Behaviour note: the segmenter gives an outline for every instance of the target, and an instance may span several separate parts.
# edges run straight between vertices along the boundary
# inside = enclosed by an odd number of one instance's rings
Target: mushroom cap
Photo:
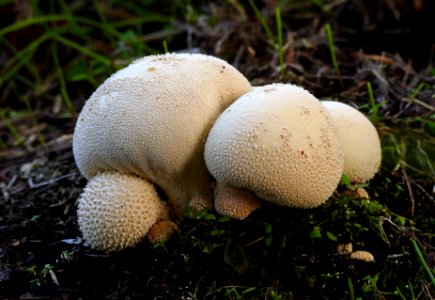
[[[344,169],[343,173],[348,176],[351,181],[361,183],[371,179],[379,169],[381,162],[381,145],[378,133],[372,123],[360,112],[354,108],[344,103],[333,101],[321,101],[324,106],[332,116],[338,130],[340,138],[344,148]]]
[[[143,57],[111,76],[97,89],[86,103],[78,119],[74,133],[73,144],[74,157],[81,172],[88,179],[103,171],[114,171],[138,175],[160,187],[167,196],[178,214],[182,215],[190,200],[196,196],[211,196],[210,177],[203,160],[204,144],[209,130],[218,116],[226,107],[243,94],[251,90],[251,86],[245,77],[233,67],[221,59],[199,54],[168,54]]]
[[[157,193],[152,184],[136,176],[105,172],[94,176],[87,184],[79,200],[78,207],[78,223],[84,239],[87,244],[92,248],[109,252],[118,251],[128,247],[134,246],[144,238],[151,227],[158,221],[167,217],[167,211],[165,205],[161,202]]]
[[[343,169],[343,151],[331,116],[316,98],[303,88],[288,84],[273,84],[257,88],[241,97],[224,111],[215,123],[209,134],[205,147],[205,159],[207,167],[219,184],[247,189],[255,193],[258,197],[280,205],[307,208],[319,206],[329,198],[338,185]]]
[[[366,262],[374,262],[375,260],[374,255],[367,251],[363,251],[359,250],[354,252],[350,255],[350,259],[360,260]]]

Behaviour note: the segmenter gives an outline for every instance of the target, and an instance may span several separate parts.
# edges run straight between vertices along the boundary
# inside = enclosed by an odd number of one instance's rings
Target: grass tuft
[[[249,0],[249,3],[255,14],[257,18],[264,30],[271,44],[274,45],[276,44],[275,39],[270,28],[267,23],[265,19],[253,0]]]
[[[435,271],[430,269],[430,268],[427,264],[416,241],[415,239],[411,240],[412,243],[415,251],[423,268],[427,274],[431,281],[433,286],[435,287],[435,280],[434,273]]]
[[[336,56],[335,48],[331,27],[329,23],[328,22],[325,26],[325,31],[329,50],[330,50],[331,59],[332,59],[333,66],[337,75],[339,82],[342,88],[343,89],[344,89],[344,85],[339,68]]]
[[[278,5],[275,9],[276,21],[277,32],[277,36],[278,44],[277,44],[279,59],[280,67],[280,71],[281,77],[284,77],[284,63],[283,44],[283,31],[282,27],[281,10],[279,6]]]
[[[60,91],[63,99],[71,115],[73,122],[75,122],[77,116],[73,106],[73,104],[68,93],[63,72],[59,62],[58,51],[56,48],[56,44],[54,43],[53,43],[51,49],[52,57],[53,61],[59,81],[61,88],[60,86]]]
[[[0,117],[8,130],[17,143],[19,145],[24,148],[26,147],[24,140],[12,124],[9,119],[5,114],[4,110],[0,107]]]
[[[379,109],[381,106],[382,105],[375,100],[373,90],[370,82],[367,82],[367,91],[369,99],[370,105],[370,120],[374,123],[378,123],[380,118],[379,113]]]
[[[167,53],[169,53],[168,46],[166,40],[163,40],[163,47],[165,55]]]

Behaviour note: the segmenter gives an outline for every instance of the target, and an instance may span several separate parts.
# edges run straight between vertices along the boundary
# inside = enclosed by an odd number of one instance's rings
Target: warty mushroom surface
[[[168,54],[145,57],[134,62],[124,69],[117,72],[105,81],[94,93],[86,103],[80,115],[74,132],[73,147],[75,160],[82,174],[89,179],[102,171],[114,171],[138,175],[161,188],[179,215],[183,214],[185,209],[193,198],[211,195],[210,179],[203,160],[204,143],[208,133],[215,120],[224,109],[240,96],[251,90],[251,86],[245,77],[225,61],[214,57],[197,54]]]
[[[216,121],[209,134],[205,147],[205,160],[210,173],[216,178],[218,187],[214,206],[220,213],[229,215],[234,218],[244,219],[247,215],[246,209],[239,209],[240,213],[234,211],[234,207],[245,201],[246,197],[242,195],[243,200],[236,203],[235,190],[231,192],[231,200],[220,197],[218,192],[225,191],[226,187],[242,189],[245,196],[247,190],[253,193],[260,198],[280,205],[304,208],[310,208],[318,206],[325,202],[332,194],[340,180],[343,168],[343,149],[331,116],[323,106],[312,94],[300,87],[288,84],[273,84],[257,88],[242,96],[225,110]],[[259,205],[251,205],[253,211]]]
[[[198,54],[165,54],[145,57],[137,60],[125,68],[118,71],[105,81],[91,96],[85,104],[80,114],[75,128],[73,140],[73,153],[79,170],[89,180],[88,187],[92,189],[94,178],[100,174],[117,173],[135,176],[146,185],[151,184],[163,192],[179,217],[183,216],[190,202],[201,203],[209,201],[212,196],[211,177],[206,168],[203,157],[204,144],[209,131],[215,120],[224,109],[240,96],[252,89],[247,79],[231,65],[220,59],[210,56]],[[96,207],[89,206],[88,210]]]

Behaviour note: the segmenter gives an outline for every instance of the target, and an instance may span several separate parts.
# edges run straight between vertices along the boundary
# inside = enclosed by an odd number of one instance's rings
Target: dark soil
[[[324,207],[308,211],[278,207],[268,204],[244,221],[229,220],[213,213],[205,213],[197,219],[186,218],[178,221],[180,230],[165,245],[153,246],[146,241],[137,247],[109,255],[92,250],[82,244],[76,218],[77,199],[86,183],[75,165],[71,147],[74,116],[54,113],[52,103],[33,91],[15,88],[31,100],[33,111],[28,113],[23,102],[14,100],[14,88],[6,88],[1,91],[0,103],[3,111],[16,110],[24,112],[10,117],[10,121],[24,139],[24,146],[15,140],[4,119],[0,120],[0,136],[5,147],[0,151],[0,299],[318,299],[351,299],[355,296],[370,299],[399,298],[400,294],[411,295],[409,285],[413,287],[416,299],[435,298],[434,288],[424,271],[411,242],[416,239],[430,268],[435,266],[434,145],[435,74],[433,52],[435,41],[435,4],[431,1],[331,1],[322,8],[304,1],[283,7],[285,75],[281,77],[277,51],[272,47],[249,4],[244,3],[246,18],[231,4],[197,4],[207,22],[187,21],[178,13],[172,26],[181,31],[170,38],[170,50],[183,50],[191,48],[226,59],[248,77],[254,85],[283,81],[302,85],[320,98],[332,98],[358,106],[365,114],[374,116],[367,95],[367,82],[371,82],[378,108],[376,125],[383,139],[384,159],[381,171],[366,188],[373,201],[368,203],[348,193],[343,185]],[[336,244],[352,242],[355,249],[370,250],[377,260],[373,264],[351,260],[346,256],[337,254]],[[33,62],[47,81],[49,94],[59,88],[60,83],[45,60],[48,55],[42,48]],[[94,88],[91,84],[68,83],[77,113]],[[332,25],[342,80],[342,85],[333,67],[324,31],[326,21]],[[9,42],[20,49],[23,37],[43,34],[43,26],[34,26],[8,36]],[[1,22],[4,27],[19,17],[21,0],[0,8],[11,13]],[[275,1],[263,1],[259,6],[273,30]],[[140,29],[144,35],[161,29],[143,25]],[[112,58],[111,47],[102,47],[101,54]],[[12,53],[0,49],[1,60],[6,61]],[[321,237],[313,237],[313,228],[321,228]],[[111,74],[107,73],[97,76],[98,83]],[[400,160],[407,163],[408,168],[397,166]]]

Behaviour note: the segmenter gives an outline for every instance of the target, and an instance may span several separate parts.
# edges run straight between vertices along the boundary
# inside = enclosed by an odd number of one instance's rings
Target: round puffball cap
[[[204,145],[208,132],[221,112],[241,95],[251,90],[251,84],[241,73],[228,63],[218,58],[200,54],[166,54],[143,57],[115,73],[102,84],[87,101],[78,118],[73,137],[73,150],[75,161],[82,174],[88,179],[103,171],[135,174],[148,180],[161,188],[177,211],[181,216],[191,199],[196,196],[212,195],[211,182],[203,158]]]
[[[143,57],[115,73],[102,84],[87,101],[79,117],[74,131],[73,146],[75,160],[84,177],[89,178],[102,171],[114,171],[137,174],[142,177],[157,181],[161,175],[170,177],[181,173],[186,167],[192,155],[203,141],[215,120],[223,110],[241,95],[251,90],[251,86],[245,77],[233,67],[224,61],[215,57],[199,54],[167,54]]]
[[[332,116],[338,130],[340,138],[344,148],[344,169],[343,173],[348,176],[351,181],[359,183],[365,182],[371,179],[379,169],[381,162],[381,143],[376,129],[366,116],[354,108],[344,103],[333,101],[322,101],[322,103]]]
[[[109,252],[118,251],[128,247],[134,246],[144,238],[151,227],[166,214],[166,209],[164,205],[160,200],[156,191],[150,183],[138,177],[116,173],[109,173],[105,172],[97,175],[90,180],[86,186],[79,200],[78,209],[78,223],[84,239],[87,244],[92,248]]]
[[[338,185],[343,169],[343,150],[331,116],[317,99],[303,88],[288,84],[273,84],[262,87],[257,87],[252,91],[242,96],[225,110],[215,123],[208,137],[205,148],[205,161],[210,172],[220,184],[242,188],[252,191],[260,198],[285,206],[308,208],[319,206],[329,198]]]

